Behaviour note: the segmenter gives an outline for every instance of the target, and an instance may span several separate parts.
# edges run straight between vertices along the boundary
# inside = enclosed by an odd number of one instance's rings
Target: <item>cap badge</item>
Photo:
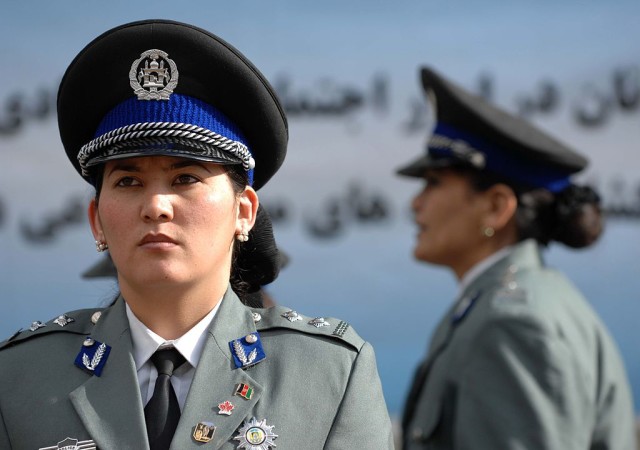
[[[104,343],[101,343],[89,337],[85,339],[82,347],[75,360],[75,365],[90,372],[91,373],[100,376],[109,355],[111,347]]]
[[[266,418],[259,421],[253,416],[250,421],[245,421],[243,425],[238,431],[238,435],[232,439],[239,441],[238,449],[257,450],[268,450],[276,447],[276,444],[272,441],[279,436],[273,433],[274,426],[266,425]]]
[[[214,435],[216,428],[213,423],[209,422],[200,422],[195,426],[193,434],[193,438],[198,442],[205,443],[211,441]]]
[[[178,83],[178,71],[175,62],[169,58],[166,52],[156,49],[151,49],[142,53],[139,59],[134,61],[129,74],[130,84],[139,100],[168,100]]]
[[[261,340],[258,332],[254,332],[244,337],[229,342],[230,347],[236,368],[242,368],[251,366],[263,360],[266,356],[263,349]]]
[[[218,414],[221,415],[225,415],[229,416],[233,413],[232,412],[235,407],[234,406],[230,401],[226,400],[218,405],[219,410]]]

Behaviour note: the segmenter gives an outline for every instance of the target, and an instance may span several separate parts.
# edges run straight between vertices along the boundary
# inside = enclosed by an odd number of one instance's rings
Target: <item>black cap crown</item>
[[[215,162],[243,164],[247,170],[253,171],[253,185],[257,189],[264,185],[280,167],[285,158],[288,138],[288,128],[285,114],[274,91],[265,78],[246,57],[222,39],[195,26],[167,20],[147,20],[123,25],[106,32],[87,45],[76,57],[66,71],[58,93],[58,118],[61,137],[67,154],[76,169],[90,182],[88,168],[110,159],[153,154],[172,154]]]

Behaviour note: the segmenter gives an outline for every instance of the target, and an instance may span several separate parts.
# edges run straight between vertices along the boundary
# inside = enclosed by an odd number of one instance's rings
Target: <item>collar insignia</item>
[[[249,367],[263,360],[266,356],[263,349],[261,340],[258,332],[254,332],[246,336],[229,342],[229,344],[236,368],[242,368]]]
[[[111,347],[104,343],[99,342],[89,337],[87,337],[83,343],[83,345],[75,360],[75,365],[99,377],[101,374],[110,352]]]

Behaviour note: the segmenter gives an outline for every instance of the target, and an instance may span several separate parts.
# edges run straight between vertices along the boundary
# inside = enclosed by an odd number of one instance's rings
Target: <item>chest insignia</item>
[[[266,358],[260,337],[259,332],[249,333],[246,337],[239,338],[229,342],[230,347],[236,368],[242,368],[249,367],[260,362]]]
[[[87,337],[83,343],[83,345],[75,360],[75,365],[97,376],[100,376],[109,355],[111,347],[104,343],[101,343],[89,337]]]

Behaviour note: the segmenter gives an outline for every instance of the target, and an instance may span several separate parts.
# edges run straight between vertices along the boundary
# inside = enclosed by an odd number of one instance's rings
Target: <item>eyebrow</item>
[[[132,164],[127,164],[123,162],[124,163],[116,163],[111,169],[107,175],[108,177],[112,174],[117,171],[134,172],[140,172],[140,168],[138,165]]]
[[[186,160],[179,161],[171,165],[171,170],[172,170],[193,166],[199,167],[210,173],[212,173],[211,172],[208,167],[201,162],[196,160],[184,159]]]
[[[193,166],[201,168],[209,173],[212,173],[207,166],[197,160],[193,160],[185,159],[172,164],[171,165],[168,170],[174,170]],[[141,170],[139,165],[123,162],[119,162],[114,165],[109,172],[108,175],[109,176],[117,171],[132,172],[140,172]]]

